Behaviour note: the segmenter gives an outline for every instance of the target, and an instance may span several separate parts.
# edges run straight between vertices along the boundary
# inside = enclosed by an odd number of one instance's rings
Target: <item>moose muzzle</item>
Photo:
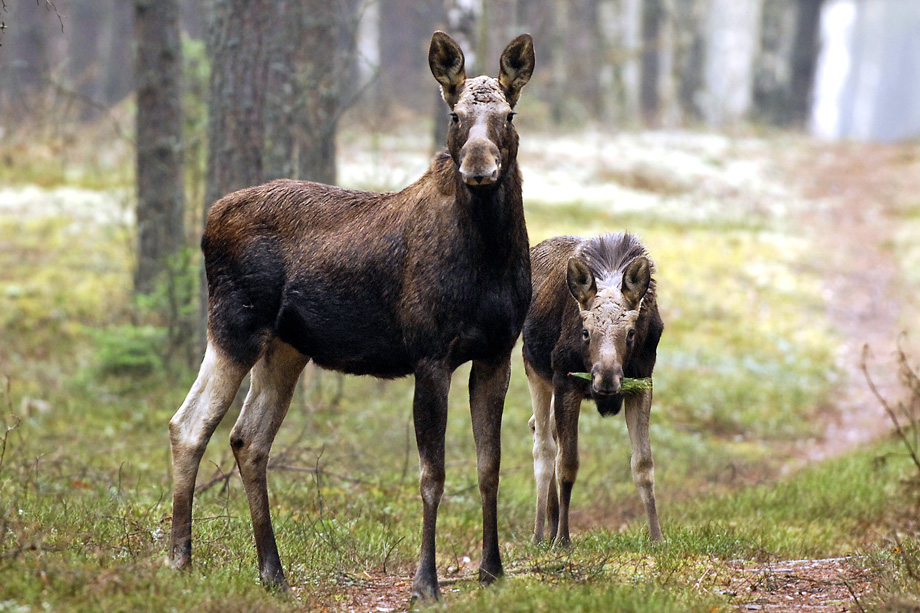
[[[501,156],[497,147],[490,139],[483,137],[471,137],[462,148],[460,156],[461,160],[459,171],[465,184],[475,187],[491,185],[498,181],[501,169]]]

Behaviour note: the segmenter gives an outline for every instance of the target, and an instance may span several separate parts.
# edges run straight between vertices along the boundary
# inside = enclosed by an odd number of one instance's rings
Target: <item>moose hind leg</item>
[[[478,479],[482,505],[483,523],[483,548],[479,577],[481,583],[491,583],[504,574],[500,556],[497,525],[497,503],[501,454],[501,427],[505,398],[510,378],[510,355],[493,364],[478,361],[473,363],[469,383],[472,427],[476,446]]]
[[[447,415],[447,403],[450,380],[450,372],[439,364],[423,363],[416,367],[413,413],[420,464],[420,489],[423,505],[423,520],[421,549],[418,567],[413,583],[412,599],[435,600],[440,598],[435,559],[435,537],[438,508],[443,494],[445,475],[445,454],[444,450]]]
[[[231,432],[230,441],[240,472],[250,509],[258,557],[260,575],[263,585],[286,591],[288,587],[281,565],[270,516],[266,476],[268,460],[273,441],[287,412],[298,378],[308,359],[292,347],[275,339],[252,370],[250,390],[241,413]]]
[[[228,357],[215,346],[209,342],[198,376],[185,400],[169,423],[174,486],[172,526],[168,562],[175,568],[185,568],[191,565],[191,535],[192,511],[195,483],[201,459],[210,438],[231,404],[250,365],[240,364]]]
[[[536,506],[533,539],[535,543],[542,542],[548,512],[551,511],[549,503],[551,494],[555,496],[551,489],[555,487],[555,466],[556,446],[553,434],[553,426],[552,387],[537,375],[525,361],[525,367],[532,401],[533,415],[530,421],[533,433],[533,450],[534,474],[536,485]],[[556,505],[556,519],[550,516],[551,538],[555,535],[555,525],[558,521],[558,505]]]
[[[662,535],[659,523],[654,488],[654,464],[651,450],[649,434],[650,413],[652,398],[652,391],[647,391],[638,396],[627,396],[626,401],[626,408],[625,415],[632,447],[631,464],[633,479],[645,507],[648,520],[650,537],[654,541],[662,541]]]

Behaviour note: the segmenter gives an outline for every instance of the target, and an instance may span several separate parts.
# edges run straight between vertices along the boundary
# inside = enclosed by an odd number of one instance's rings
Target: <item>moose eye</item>
[[[507,122],[512,122],[512,120],[516,114],[515,112],[510,112],[507,117]]]
[[[455,124],[459,124],[459,117],[457,113],[450,113],[451,121]]]
[[[634,340],[635,334],[636,333],[635,329],[630,329],[627,334],[627,343],[631,344]]]
[[[582,332],[582,336],[583,340],[587,341],[590,339],[590,335],[588,330],[583,328]]]

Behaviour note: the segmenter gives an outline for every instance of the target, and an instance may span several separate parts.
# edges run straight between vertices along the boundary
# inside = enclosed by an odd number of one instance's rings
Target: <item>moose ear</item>
[[[621,291],[623,295],[630,303],[633,309],[637,308],[645,295],[649,287],[651,279],[651,266],[649,261],[646,257],[640,256],[632,260],[627,266],[623,276]]]
[[[442,31],[436,31],[433,35],[430,43],[428,60],[430,69],[434,77],[441,85],[443,97],[452,110],[455,105],[459,88],[466,81],[465,68],[465,59],[461,48],[452,38]]]
[[[588,310],[589,302],[593,299],[597,292],[596,282],[594,276],[585,261],[578,257],[573,257],[568,260],[567,273],[567,284],[570,292],[577,301],[583,310]]]
[[[534,68],[535,60],[532,37],[528,34],[522,34],[509,43],[502,54],[500,61],[499,83],[508,102],[512,108],[516,105],[522,88],[530,80]]]

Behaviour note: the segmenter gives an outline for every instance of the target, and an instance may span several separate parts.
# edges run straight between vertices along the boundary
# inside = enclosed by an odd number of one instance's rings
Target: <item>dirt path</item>
[[[898,216],[920,193],[920,158],[916,146],[897,146],[838,144],[813,144],[807,148],[805,159],[787,160],[787,172],[800,187],[803,196],[818,205],[801,213],[803,226],[809,228],[821,260],[814,263],[824,280],[830,321],[845,340],[836,359],[842,375],[837,392],[833,394],[825,436],[803,452],[803,459],[812,462],[835,456],[890,432],[892,424],[866,383],[862,367],[864,346],[869,346],[867,363],[872,377],[883,396],[894,401],[900,393],[896,370],[896,352],[899,335],[904,331],[906,309],[910,293],[906,290],[892,248],[898,229]]]

